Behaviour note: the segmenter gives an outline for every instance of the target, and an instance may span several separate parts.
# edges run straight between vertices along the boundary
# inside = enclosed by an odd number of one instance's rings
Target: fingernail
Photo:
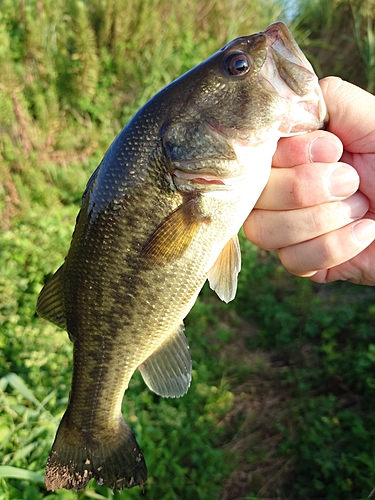
[[[352,228],[352,233],[354,238],[360,243],[370,242],[375,239],[375,221],[371,220],[361,220],[356,223]]]
[[[368,199],[363,195],[358,192],[347,199],[342,201],[341,204],[346,216],[350,219],[354,220],[363,216],[367,212],[369,205]]]
[[[333,162],[338,161],[341,157],[343,149],[340,140],[333,137],[318,137],[311,142],[309,149],[309,157],[311,162]]]
[[[332,171],[329,177],[329,185],[328,187],[330,192],[333,197],[340,197],[349,195],[353,193],[358,190],[359,184],[359,177],[355,169],[349,166],[341,166]]]

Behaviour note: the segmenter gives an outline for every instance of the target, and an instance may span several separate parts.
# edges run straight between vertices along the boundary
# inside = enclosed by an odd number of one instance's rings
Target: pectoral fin
[[[191,378],[191,371],[192,367],[188,344],[184,332],[184,326],[182,323],[177,332],[144,362],[139,368],[145,382],[150,389],[159,395],[165,397],[179,397],[185,394],[190,386]]]
[[[61,266],[43,288],[39,295],[36,308],[38,315],[44,318],[58,326],[64,329],[67,329],[63,293],[63,285],[62,281],[63,271],[63,266]]]
[[[165,263],[183,255],[195,235],[203,222],[207,222],[207,218],[200,214],[197,205],[196,199],[192,198],[183,204],[162,221],[149,238],[142,250],[142,255],[147,258],[151,258]]]
[[[240,247],[237,234],[228,241],[208,274],[208,278],[211,289],[212,289],[216,292],[220,299],[227,303],[232,300],[235,296],[237,288],[237,277],[241,267],[241,256]]]

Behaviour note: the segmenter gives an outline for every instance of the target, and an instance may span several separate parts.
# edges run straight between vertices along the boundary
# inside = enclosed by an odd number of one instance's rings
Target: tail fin
[[[68,426],[65,416],[61,422],[51,451],[47,461],[45,482],[47,490],[54,490],[64,488],[78,490],[83,489],[91,478],[95,478],[99,485],[106,485],[113,489],[130,488],[144,483],[147,478],[147,468],[141,451],[130,428],[121,416],[121,423],[116,433],[99,437],[99,433],[103,434],[102,428],[97,434],[89,431],[82,432]]]

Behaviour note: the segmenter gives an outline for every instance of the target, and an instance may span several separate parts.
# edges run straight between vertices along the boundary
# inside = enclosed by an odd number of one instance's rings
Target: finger
[[[362,194],[358,192],[346,200],[319,205],[305,209],[284,211],[276,211],[254,210],[244,224],[244,230],[247,238],[260,247],[267,250],[272,250],[296,244],[335,230],[342,227],[366,214],[369,206],[369,200]]]
[[[326,283],[339,280],[348,281],[352,283],[373,286],[375,285],[375,273],[373,264],[375,256],[375,243],[371,242],[365,249],[351,259],[329,269],[317,271],[310,279],[317,283]]]
[[[320,81],[320,83],[327,106],[329,115],[328,130],[334,134],[339,136],[346,150],[350,152],[358,152],[364,154],[374,152],[375,134],[373,123],[373,119],[375,112],[375,97],[371,94],[337,77],[328,77]]]
[[[320,130],[305,134],[280,139],[272,163],[273,167],[289,167],[314,162],[323,162],[332,163],[339,160],[343,151],[343,147],[340,140],[334,135],[328,132]]]
[[[323,235],[312,240],[288,247],[279,250],[279,257],[284,266],[293,274],[300,276],[311,277],[312,280],[317,280],[327,279],[327,273],[325,270],[332,268],[348,261],[359,254],[371,244],[375,238],[375,221],[368,219],[362,219],[337,230]]]
[[[349,165],[342,163],[333,163],[331,164],[319,163],[299,165],[293,168],[272,168],[270,178],[255,207],[259,209],[274,210],[288,210],[308,207],[336,200],[345,198],[355,193],[359,186],[359,176],[356,170]]]

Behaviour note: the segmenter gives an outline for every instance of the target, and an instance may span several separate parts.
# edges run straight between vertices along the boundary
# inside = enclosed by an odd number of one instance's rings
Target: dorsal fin
[[[62,279],[64,267],[63,264],[42,289],[39,295],[36,308],[38,315],[66,330],[67,328],[63,294],[63,284]]]
[[[203,222],[208,222],[209,220],[200,214],[197,207],[196,199],[192,198],[184,203],[163,220],[151,235],[142,250],[142,255],[149,259],[154,259],[166,263],[171,260],[181,257],[191,242]]]
[[[163,397],[178,397],[184,395],[187,391],[190,385],[191,379],[191,371],[192,367],[188,344],[184,332],[184,325],[182,323],[175,334],[169,339],[140,366],[139,369],[147,386],[154,392]]]
[[[232,300],[235,296],[237,288],[237,277],[241,267],[241,256],[240,247],[237,235],[234,235],[227,243],[221,252],[214,265],[208,273],[208,278],[211,289],[212,289],[216,292],[220,299],[227,303]]]

